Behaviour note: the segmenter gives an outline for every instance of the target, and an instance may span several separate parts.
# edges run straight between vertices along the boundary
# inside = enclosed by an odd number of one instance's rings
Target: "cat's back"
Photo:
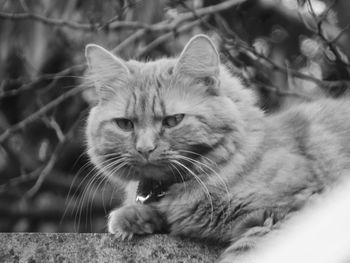
[[[268,117],[268,126],[270,129],[279,130],[288,136],[297,137],[301,136],[303,137],[307,136],[311,138],[314,138],[328,134],[336,136],[350,136],[350,100],[344,100],[324,99],[309,103],[304,103],[283,111],[280,113]]]
[[[280,113],[267,117],[267,139],[264,146],[272,152],[286,151],[289,159],[284,161],[291,161],[295,158],[303,159],[307,164],[311,163],[313,168],[317,174],[323,174],[326,178],[331,174],[335,175],[341,173],[345,170],[350,171],[350,100],[341,100],[326,99],[298,105],[291,108]]]

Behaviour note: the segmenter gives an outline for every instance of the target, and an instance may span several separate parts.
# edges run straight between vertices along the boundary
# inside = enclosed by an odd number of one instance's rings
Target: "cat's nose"
[[[156,139],[155,136],[155,132],[152,130],[154,129],[146,128],[145,129],[139,130],[137,134],[135,147],[138,152],[139,153],[146,159],[148,160],[150,155],[157,147]]]
[[[136,149],[144,158],[148,159],[150,154],[158,147],[155,145],[146,145],[148,146],[138,147]]]

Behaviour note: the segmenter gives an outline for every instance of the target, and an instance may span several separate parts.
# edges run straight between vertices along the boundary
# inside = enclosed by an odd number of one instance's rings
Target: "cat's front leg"
[[[163,218],[156,209],[150,206],[142,204],[133,204],[129,205],[123,206],[111,212],[109,216],[108,225],[108,231],[111,233],[121,237],[122,239],[129,238],[129,239],[135,234],[139,235],[146,234],[150,234],[154,233],[159,232],[163,229],[165,224]]]
[[[172,235],[208,239],[215,240],[223,242],[227,242],[231,240],[230,226],[224,222],[230,215],[227,209],[229,205],[215,194],[210,194],[210,198],[199,189],[191,188],[188,184],[186,190],[181,188],[185,186],[179,185],[172,187],[172,188],[168,195],[157,203],[153,205],[163,216],[166,222],[167,231]]]

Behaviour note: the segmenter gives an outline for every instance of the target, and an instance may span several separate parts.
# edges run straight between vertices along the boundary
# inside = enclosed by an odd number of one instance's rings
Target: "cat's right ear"
[[[97,92],[100,100],[110,99],[112,95],[115,95],[118,87],[125,86],[127,80],[130,73],[124,61],[102,47],[98,45],[94,44],[87,44],[85,51],[85,55],[89,69],[88,79],[93,82],[97,89]]]
[[[220,62],[219,55],[213,43],[209,37],[205,35],[201,34],[192,38],[187,44],[181,54],[175,67],[175,72],[182,74],[190,75],[196,77],[208,77],[206,76],[216,77],[219,73],[219,66]]]
[[[209,37],[201,34],[196,36],[191,39],[185,47],[180,56],[175,66],[174,70],[175,74],[183,75],[188,76],[194,78],[195,82],[204,84],[207,92],[213,95],[218,95],[218,86],[219,81],[218,79],[220,68],[220,62],[219,55],[213,43]]]

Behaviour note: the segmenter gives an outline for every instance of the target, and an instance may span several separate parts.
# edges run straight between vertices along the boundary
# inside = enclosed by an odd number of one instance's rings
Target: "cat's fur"
[[[230,75],[225,66],[220,64],[218,53],[208,36],[200,35],[191,39],[179,57],[146,62],[130,61],[126,62],[98,46],[90,44],[85,51],[90,70],[89,78],[96,86],[99,99],[98,105],[91,110],[86,131],[91,161],[111,180],[125,182],[127,195],[124,205],[110,213],[108,231],[125,236],[166,231],[172,234],[231,243],[222,258],[232,257],[254,246],[257,241],[279,225],[287,217],[302,207],[311,199],[328,188],[344,174],[350,170],[350,102],[327,99],[297,106],[278,114],[267,116],[256,106],[254,94],[242,85],[239,79]],[[148,205],[135,203],[137,181],[143,178],[151,178],[165,181],[171,185],[165,197]],[[177,114],[184,114],[183,120],[171,129],[161,124],[165,117]],[[135,122],[132,131],[124,131],[115,124],[115,118],[126,118]],[[143,156],[146,151],[149,155],[149,163]]]

